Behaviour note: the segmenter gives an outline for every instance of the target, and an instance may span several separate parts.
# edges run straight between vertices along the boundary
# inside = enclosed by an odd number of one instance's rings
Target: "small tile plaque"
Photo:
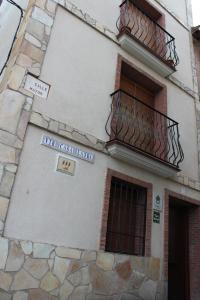
[[[73,176],[75,172],[75,170],[76,162],[65,157],[61,156],[58,157],[57,167],[57,171],[68,174]]]

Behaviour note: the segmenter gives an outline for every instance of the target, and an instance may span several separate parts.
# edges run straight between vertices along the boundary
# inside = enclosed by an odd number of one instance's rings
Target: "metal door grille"
[[[109,208],[107,231],[106,242],[106,251],[113,252],[144,256],[145,248],[145,238],[146,216],[146,202],[147,196],[146,189],[135,185],[117,178],[113,177],[111,183],[110,201]]]

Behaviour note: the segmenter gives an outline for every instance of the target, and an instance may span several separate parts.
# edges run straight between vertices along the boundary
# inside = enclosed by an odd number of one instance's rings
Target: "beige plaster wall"
[[[189,31],[183,26],[180,24],[184,24],[187,28],[188,24],[187,7],[186,0],[181,0],[176,2],[176,6],[173,0],[164,0],[160,1],[150,0],[151,3],[161,12],[165,15],[166,26],[165,27],[166,31],[170,34],[175,37],[176,45],[176,49],[180,59],[180,63],[175,74],[175,78],[183,82],[192,89],[192,72],[190,60],[190,54]],[[123,2],[121,0],[113,1],[109,0],[105,3],[99,0],[95,1],[89,0],[84,1],[80,0],[73,0],[74,5],[78,7],[89,14],[94,20],[98,20],[101,24],[105,26],[110,30],[115,33],[117,33],[116,22],[119,17],[120,11],[119,5]],[[183,45],[183,40],[184,42],[184,48]],[[190,16],[190,11],[188,13]]]
[[[164,0],[160,1],[158,0],[158,2],[160,2],[164,4],[171,12],[186,24],[187,24],[187,15],[186,0],[180,0],[176,1],[172,0]],[[151,2],[156,2],[152,0],[151,0]]]
[[[114,0],[116,1],[110,0],[103,1],[101,0],[73,0],[73,4],[82,10],[86,12],[93,18],[101,23],[112,31],[117,33],[116,25],[116,21],[119,15],[120,9],[119,7],[122,2],[121,0]]]
[[[100,0],[96,0],[95,2],[92,0],[73,0],[73,4],[80,8],[84,11],[84,10],[88,12],[88,14],[89,14],[115,32],[116,30],[116,19],[119,13],[119,5],[124,1],[120,0],[114,1],[110,0],[103,2]],[[186,0],[181,0],[177,1],[176,6],[173,0],[161,0],[163,1],[157,0],[149,0],[152,4],[162,10],[162,6],[166,7],[171,13],[180,19],[183,23],[187,24],[187,15]]]
[[[167,86],[168,92],[168,115],[180,123],[181,141],[185,155],[185,160],[181,167],[187,176],[197,179],[198,174],[197,159],[197,146],[195,124],[195,112],[193,99],[177,87],[167,80],[161,77],[143,65],[125,52],[120,47],[61,8],[59,8],[57,14],[50,41],[41,74],[41,78],[52,86],[47,100],[43,100],[39,98],[35,98],[33,109],[57,120],[59,120],[103,140],[108,140],[105,130],[105,125],[110,109],[111,99],[109,95],[114,91],[117,57],[119,53],[136,65]],[[190,63],[189,53],[187,53],[185,65],[183,69]],[[184,72],[182,77],[189,76],[191,82],[190,72]],[[188,143],[188,136],[190,136],[190,143]]]
[[[166,29],[175,39],[176,50],[180,61],[177,67],[176,66],[177,71],[172,75],[180,81],[184,83],[187,87],[193,90],[193,79],[192,75],[191,54],[190,31],[188,31],[182,26],[173,18],[170,16],[166,16]]]
[[[163,200],[165,187],[166,188],[199,200],[200,193],[196,191],[157,176],[132,166],[111,158],[106,155],[73,143],[68,140],[46,132],[33,126],[29,126],[28,130],[12,195],[5,230],[5,236],[21,239],[30,240],[37,242],[44,242],[84,249],[99,249],[101,221],[104,194],[105,178],[108,167],[128,175],[153,184],[153,197],[159,195]],[[81,149],[95,153],[95,163],[91,164],[76,158],[64,155],[76,161],[76,170],[74,176],[66,175],[56,171],[56,166],[57,158],[59,153],[40,144],[41,138],[43,134],[47,134],[64,143],[77,146]],[[153,224],[152,239],[152,256],[159,257],[163,257],[163,213],[161,213],[161,224]]]

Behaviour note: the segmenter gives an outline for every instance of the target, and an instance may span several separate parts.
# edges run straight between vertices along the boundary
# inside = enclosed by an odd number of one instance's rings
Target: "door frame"
[[[200,201],[194,199],[167,189],[165,189],[164,218],[164,280],[167,285],[168,281],[168,244],[169,222],[169,201],[170,197],[176,198],[183,201],[188,203],[194,206],[194,209],[189,212],[189,265],[190,277],[189,281],[190,293],[190,299],[195,300],[200,299],[200,276],[198,276],[200,269],[200,260],[199,256],[200,246]],[[165,299],[166,300],[168,299],[167,290],[166,288]]]

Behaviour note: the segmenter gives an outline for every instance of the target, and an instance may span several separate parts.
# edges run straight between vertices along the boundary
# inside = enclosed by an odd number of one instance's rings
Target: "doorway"
[[[117,139],[122,142],[135,149],[143,152],[159,159],[168,160],[167,156],[168,150],[166,152],[167,146],[167,118],[164,116],[167,112],[167,91],[165,86],[154,80],[146,74],[142,72],[119,55],[118,60],[116,83],[116,88],[121,92],[117,92],[114,101],[115,105],[113,108],[116,112],[111,122],[112,132],[115,131],[117,134]],[[115,139],[116,135],[111,138]]]
[[[169,229],[168,260],[168,300],[190,300],[190,290],[189,257],[189,215],[192,205],[187,202],[171,197],[169,199]]]

